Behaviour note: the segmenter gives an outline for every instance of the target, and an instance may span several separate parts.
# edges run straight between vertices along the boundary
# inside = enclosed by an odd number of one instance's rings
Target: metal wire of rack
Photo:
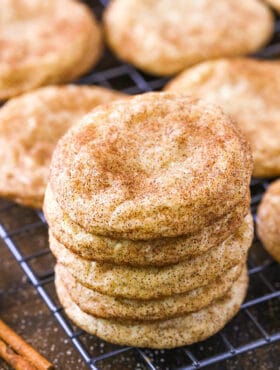
[[[68,320],[54,292],[54,277],[53,272],[54,260],[48,248],[47,233],[47,226],[42,212],[20,207],[4,200],[0,200],[0,236],[26,275],[58,322],[72,342],[89,368],[93,370],[111,368],[116,369],[176,369],[185,370],[202,368],[257,348],[280,340],[280,269],[278,264],[271,259],[262,247],[256,236],[248,260],[250,283],[248,294],[239,314],[219,333],[203,342],[188,346],[166,351],[157,351],[112,345],[103,341],[80,330]],[[129,65],[122,63],[112,56],[109,51],[105,51],[105,55],[97,68],[86,76],[76,82],[80,84],[97,84],[134,94],[159,89],[166,83],[167,79],[149,76],[140,72]],[[280,55],[280,21],[276,21],[275,36],[271,44],[255,56],[263,58],[274,58]],[[251,208],[254,216],[258,205],[263,193],[269,184],[268,180],[253,180],[251,184],[252,200]],[[87,1],[95,13],[100,15],[107,1],[103,0]]]

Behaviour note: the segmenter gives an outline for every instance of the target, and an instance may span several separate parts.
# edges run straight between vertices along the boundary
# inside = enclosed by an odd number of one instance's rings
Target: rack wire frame
[[[43,213],[39,211],[33,211],[37,221],[30,223],[26,223],[21,227],[9,230],[2,221],[3,214],[12,213],[13,207],[19,207],[12,203],[5,202],[0,208],[0,237],[28,278],[59,324],[71,340],[73,345],[80,354],[88,368],[94,370],[106,368],[101,362],[122,356],[129,359],[132,350],[141,360],[141,368],[154,370],[162,368],[159,361],[164,351],[161,352],[129,347],[118,347],[112,350],[93,356],[90,350],[81,338],[89,335],[81,330],[75,328],[63,313],[63,309],[51,296],[46,286],[50,284],[54,291],[53,282],[54,278],[52,265],[42,273],[37,273],[32,266],[33,261],[42,258],[50,253],[47,245],[32,253],[25,253],[15,240],[19,235],[27,235],[42,227],[47,228]],[[188,370],[202,368],[280,340],[280,325],[271,333],[263,326],[252,311],[256,306],[276,300],[279,308],[280,288],[280,276],[278,285],[272,283],[265,274],[273,268],[277,270],[279,277],[280,267],[267,255],[263,256],[261,262],[256,263],[254,256],[254,246],[248,260],[250,278],[257,276],[265,288],[265,292],[245,301],[242,306],[240,312],[244,314],[259,335],[257,339],[249,338],[245,343],[235,346],[225,328],[214,336],[221,342],[223,350],[203,358],[199,357],[193,346],[180,347],[180,355],[184,359],[178,364],[176,350],[169,350],[166,355],[172,365],[172,369]],[[161,89],[168,80],[164,78],[153,78],[142,73],[131,66],[116,60],[107,50],[105,56],[98,67],[86,76],[77,81],[78,84],[96,84],[111,88],[118,88],[122,91],[132,94]],[[275,36],[271,44],[254,57],[272,59],[280,56],[280,20],[276,21]],[[269,180],[255,180],[251,184],[252,200],[251,207],[252,213],[256,218],[256,210],[264,192],[269,184]],[[87,2],[95,13],[101,14],[107,2],[106,0],[92,0]],[[109,67],[103,62],[109,60],[114,62]],[[260,245],[260,241],[255,237],[253,245]]]

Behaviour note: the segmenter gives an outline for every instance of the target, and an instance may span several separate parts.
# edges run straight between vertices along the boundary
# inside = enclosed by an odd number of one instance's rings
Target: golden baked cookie
[[[275,8],[279,13],[280,11],[280,0],[265,0],[268,4]]]
[[[202,1],[194,0],[112,0],[105,13],[104,20],[106,41],[119,58],[132,64],[149,73],[157,75],[170,75],[175,74],[190,66],[203,61],[216,58],[237,56],[249,54],[261,48],[272,37],[274,26],[272,13],[266,5],[258,0],[239,1],[235,0],[206,0]]]
[[[166,266],[160,268],[156,267],[140,267],[116,265],[85,260],[73,253],[56,240],[50,232],[50,248],[59,263],[66,267],[69,271],[81,284],[106,295],[125,298],[145,300],[173,295],[183,293],[208,284],[227,270],[235,265],[245,263],[247,253],[252,241],[253,231],[252,216],[248,215],[244,223],[233,236],[229,238],[220,245],[204,253],[174,265]]]
[[[107,262],[118,264],[127,264],[137,266],[160,266],[177,263],[191,256],[203,253],[213,247],[218,245],[235,232],[242,223],[246,214],[248,213],[250,198],[249,194],[238,206],[225,216],[196,233],[179,237],[147,240],[146,241],[140,240],[134,241],[127,239],[116,239],[95,235],[87,232],[81,227],[73,222],[62,210],[56,201],[53,192],[48,184],[45,195],[44,208],[44,214],[51,229],[52,235],[61,243],[73,252],[84,258],[91,260]]]
[[[56,278],[63,282],[70,295],[71,299],[80,307],[82,311],[97,317],[108,318],[116,318],[134,320],[147,320],[151,321],[178,316],[187,313],[197,311],[208,305],[213,301],[225,295],[232,285],[239,277],[244,266],[239,264],[230,269],[213,281],[210,281],[208,285],[194,289],[186,293],[178,294],[169,297],[144,301],[122,298],[117,298],[99,293],[84,286],[78,282],[64,266],[57,264],[55,270]]]
[[[25,205],[40,208],[42,205],[52,153],[59,138],[86,113],[98,105],[122,97],[123,95],[104,88],[69,85],[59,87],[55,86],[42,88],[15,98],[7,102],[0,110],[0,196],[6,197]]]
[[[73,0],[50,0],[46,1],[34,0],[5,0],[1,2],[0,27],[0,100],[6,99],[37,87],[53,83],[70,81],[88,71],[97,61],[101,53],[102,46],[101,31],[91,11],[83,3]]]
[[[160,348],[171,348],[191,344],[195,342],[201,341],[213,335],[224,327],[224,326],[238,311],[245,297],[247,289],[248,283],[247,269],[245,268],[240,277],[233,285],[227,295],[199,311],[183,315],[178,317],[154,322],[146,321],[134,321],[98,318],[82,311],[73,301],[64,285],[63,281],[56,279],[56,288],[59,299],[65,309],[66,314],[80,327],[86,331],[103,339],[117,344],[141,347]]]
[[[185,95],[173,93],[146,93],[96,108],[92,113],[83,118],[81,122],[70,130],[60,141],[53,155],[50,177],[50,184],[59,205],[72,221],[78,224],[90,233],[118,238],[135,239],[147,239],[177,236],[196,232],[209,225],[233,210],[246,197],[251,176],[252,160],[248,144],[230,119],[218,108]]]
[[[280,175],[280,127],[279,123],[280,117],[280,63],[269,61],[260,61],[247,58],[240,58],[238,59],[224,59],[206,62],[187,70],[177,77],[167,85],[166,90],[187,93],[206,99],[210,102],[220,105],[225,112],[231,115],[234,120],[245,135],[251,145],[254,161],[254,167],[253,176],[262,177]]]
[[[267,251],[272,255],[274,259],[280,263],[280,180],[276,180],[278,181],[273,182],[265,193],[260,205],[258,209],[257,218],[257,231],[258,235]]]

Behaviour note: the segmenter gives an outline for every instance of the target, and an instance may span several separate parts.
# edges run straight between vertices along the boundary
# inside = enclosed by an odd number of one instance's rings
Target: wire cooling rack
[[[42,212],[20,207],[4,200],[0,200],[0,236],[39,294],[68,336],[90,369],[153,369],[178,369],[182,370],[202,368],[254,349],[280,340],[280,269],[278,264],[272,260],[262,247],[260,241],[255,237],[248,261],[250,278],[250,284],[248,294],[239,314],[219,333],[203,342],[172,350],[152,350],[118,346],[107,343],[78,329],[66,317],[58,301],[54,291],[54,277],[53,272],[54,260],[48,248],[47,227]],[[120,62],[106,50],[98,68],[76,82],[82,84],[96,84],[120,90],[132,94],[161,89],[168,80],[163,78],[155,78],[142,73],[130,66]],[[280,58],[280,21],[276,21],[275,38],[268,47],[255,56],[263,58]],[[251,185],[252,199],[252,212],[255,216],[257,206],[265,190],[270,182],[266,180],[253,180]],[[86,1],[99,18],[106,4],[105,0]]]

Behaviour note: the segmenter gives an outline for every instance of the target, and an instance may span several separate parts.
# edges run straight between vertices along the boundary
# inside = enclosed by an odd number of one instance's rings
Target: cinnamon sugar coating
[[[50,0],[46,1],[34,0],[1,0],[0,27],[0,101],[41,86],[61,82],[71,81],[86,72],[96,63],[100,56],[102,47],[101,31],[91,11],[80,2],[73,0]]]
[[[247,269],[245,267],[240,277],[233,285],[229,292],[222,298],[215,301],[210,305],[196,312],[185,314],[175,318],[167,319],[153,322],[147,321],[138,321],[119,319],[107,319],[99,318],[85,313],[74,302],[70,297],[69,293],[63,282],[56,277],[56,288],[58,296],[67,315],[80,327],[86,331],[107,341],[118,344],[141,347],[158,348],[171,348],[191,344],[205,339],[222,329],[227,322],[237,313],[246,295],[248,283]]]
[[[236,265],[245,263],[248,251],[251,245],[253,234],[253,225],[251,215],[248,215],[245,221],[235,234],[230,237],[220,245],[211,249],[205,253],[188,259],[177,264],[163,267],[137,267],[108,264],[109,263],[100,263],[83,259],[74,254],[57,241],[50,235],[50,247],[58,262],[67,268],[70,273],[83,285],[94,290],[107,295],[132,299],[147,300],[156,298],[165,297],[187,292],[196,288],[207,285],[211,281],[223,274],[227,270]]]
[[[178,76],[167,85],[166,90],[169,91],[191,94],[206,100],[210,103],[214,103],[220,106],[226,113],[230,114],[233,119],[244,134],[251,146],[254,160],[254,167],[253,176],[260,177],[268,177],[275,176],[280,174],[280,129],[279,121],[280,117],[280,62],[266,61],[262,61],[246,58],[238,58],[236,59],[224,59],[206,62],[187,70]]]
[[[196,232],[209,225],[233,210],[246,197],[252,170],[252,159],[248,144],[230,119],[218,108],[188,96],[174,93],[146,93],[96,109],[68,132],[60,141],[53,155],[50,178],[50,185],[59,205],[71,220],[93,234],[136,240],[177,236]]]
[[[235,0],[159,0],[112,0],[106,10],[104,18],[106,41],[118,57],[149,73],[157,75],[170,75],[175,74],[190,66],[203,61],[223,57],[239,56],[253,53],[269,41],[273,33],[273,16],[269,8],[262,2],[258,0],[239,1]]]
[[[234,209],[230,213],[194,234],[184,235],[179,237],[145,240],[113,239],[109,237],[95,235],[87,232],[81,227],[70,219],[67,214],[62,211],[55,199],[50,187],[48,186],[45,194],[44,209],[44,214],[49,225],[51,234],[61,243],[73,252],[86,259],[117,264],[126,264],[136,266],[162,266],[179,262],[189,257],[203,253],[215,246],[219,245],[239,228],[248,212],[250,201],[249,193],[242,202]]]
[[[123,97],[121,93],[115,92],[104,88],[69,85],[45,87],[12,99],[0,109],[0,185],[0,195],[6,197],[24,205],[41,208],[48,176],[51,157],[56,144],[60,137],[85,114],[98,105]]]
[[[224,296],[230,289],[232,285],[238,278],[244,268],[242,264],[232,267],[216,279],[210,281],[208,285],[197,288],[186,293],[178,294],[160,299],[154,299],[145,301],[136,299],[118,298],[99,293],[80,284],[63,265],[57,264],[55,270],[57,279],[62,281],[67,289],[72,299],[83,311],[96,317],[109,318],[116,318],[132,320],[145,320],[152,321],[179,316],[186,313],[198,311],[215,300]]]

